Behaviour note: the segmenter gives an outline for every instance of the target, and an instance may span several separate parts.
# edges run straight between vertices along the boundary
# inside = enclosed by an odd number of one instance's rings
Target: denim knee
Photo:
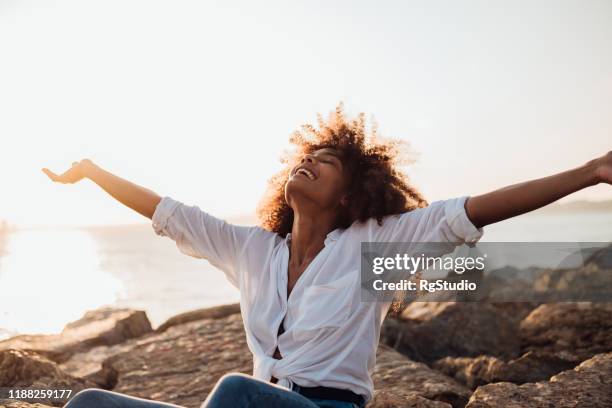
[[[239,373],[231,373],[225,375],[219,379],[215,386],[201,407],[211,408],[244,407],[248,406],[253,395],[257,393],[257,387],[258,383],[249,376]]]
[[[245,391],[254,386],[253,379],[245,374],[239,373],[230,373],[226,374],[220,378],[217,384],[217,392],[226,394],[239,393],[245,393]]]
[[[65,406],[67,408],[81,408],[101,406],[103,405],[101,403],[105,398],[106,391],[101,389],[95,388],[86,388],[76,393],[68,402]]]

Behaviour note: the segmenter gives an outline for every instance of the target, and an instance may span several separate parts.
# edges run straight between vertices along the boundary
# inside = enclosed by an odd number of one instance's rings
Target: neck
[[[335,214],[325,214],[305,213],[295,212],[291,234],[290,253],[290,263],[294,265],[298,266],[305,262],[310,262],[324,246],[325,236],[334,229]]]

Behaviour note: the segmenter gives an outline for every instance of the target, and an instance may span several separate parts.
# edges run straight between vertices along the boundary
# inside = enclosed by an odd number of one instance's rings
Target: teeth
[[[314,174],[310,171],[304,168],[302,168],[298,170],[298,173],[300,173],[300,172],[307,176],[310,180],[314,180]]]

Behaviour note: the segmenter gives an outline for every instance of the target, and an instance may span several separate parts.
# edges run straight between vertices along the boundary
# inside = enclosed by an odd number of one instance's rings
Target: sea
[[[229,283],[222,272],[211,266],[207,261],[190,257],[181,253],[170,238],[157,236],[149,223],[111,227],[19,229],[0,238],[0,339],[23,333],[59,333],[68,322],[78,319],[88,310],[104,306],[132,308],[146,311],[154,328],[176,314],[196,309],[239,301],[239,291]],[[612,242],[612,211],[558,213],[534,212],[485,227],[482,242]]]

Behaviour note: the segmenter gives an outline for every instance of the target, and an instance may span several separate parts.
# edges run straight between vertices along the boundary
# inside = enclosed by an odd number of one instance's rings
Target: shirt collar
[[[324,241],[324,245],[326,245],[327,246],[330,242],[337,241],[342,232],[342,228],[336,228],[336,229],[328,233]],[[287,233],[285,240],[285,241],[288,247],[289,246],[291,241],[291,233]]]

